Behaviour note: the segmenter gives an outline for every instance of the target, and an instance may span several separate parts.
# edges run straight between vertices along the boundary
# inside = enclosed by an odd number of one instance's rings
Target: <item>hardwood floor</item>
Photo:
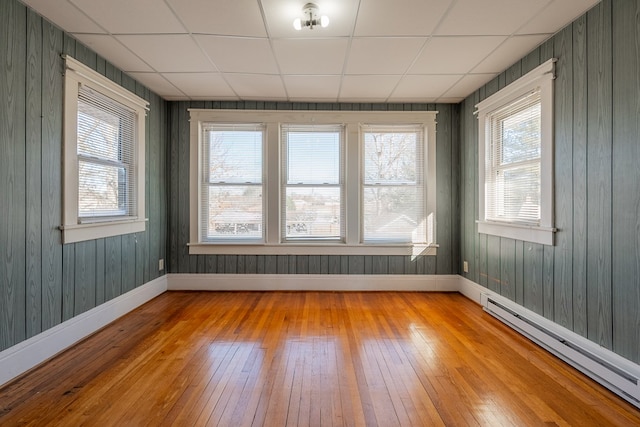
[[[640,426],[640,411],[484,313],[481,308],[459,294],[427,293],[239,292],[168,292],[122,318],[57,357],[0,390],[0,426],[28,425],[93,426],[265,426],[347,425],[360,426],[570,425],[575,426]]]

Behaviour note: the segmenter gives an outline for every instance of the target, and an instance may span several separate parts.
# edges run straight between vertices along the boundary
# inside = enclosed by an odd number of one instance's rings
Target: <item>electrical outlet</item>
[[[469,266],[467,261],[463,261],[463,271],[464,273],[468,273],[469,271]]]
[[[158,263],[159,269],[159,271],[163,271],[164,269],[164,259],[159,259],[159,265]]]

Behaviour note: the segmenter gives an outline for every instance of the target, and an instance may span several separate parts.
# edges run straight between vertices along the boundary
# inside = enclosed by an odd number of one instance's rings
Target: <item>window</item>
[[[145,230],[144,207],[144,142],[145,120],[147,102],[134,95],[70,57],[66,56],[64,121],[64,150],[64,209],[63,242],[67,243],[141,231]]]
[[[343,134],[342,127],[333,125],[317,126],[308,126],[282,125],[282,195],[284,199],[281,204],[283,221],[282,232],[282,241],[324,240],[344,241],[343,195],[344,191],[342,166],[343,152]]]
[[[260,242],[264,240],[263,234],[264,224],[262,191],[263,175],[263,130],[261,125],[243,124],[230,125],[207,123],[202,125],[202,164],[200,205],[201,219],[201,242]]]
[[[424,145],[423,130],[421,126],[413,125],[409,126],[363,126],[363,199],[363,241],[368,242],[394,242],[398,243],[421,242],[426,237],[424,220],[425,216],[424,157]]]
[[[435,120],[436,112],[374,112],[211,110],[191,109],[191,174],[190,178],[191,220],[189,252],[195,254],[293,254],[321,255],[374,254],[401,255],[435,254]]]
[[[553,244],[552,166],[553,136],[553,96],[554,60],[550,60],[497,93],[478,104],[480,153],[480,197],[479,232],[545,244]]]

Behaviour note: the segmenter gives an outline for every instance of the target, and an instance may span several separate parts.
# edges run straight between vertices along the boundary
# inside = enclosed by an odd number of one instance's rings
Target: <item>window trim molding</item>
[[[63,134],[63,223],[61,227],[63,244],[71,243],[143,231],[146,227],[145,208],[145,168],[146,164],[145,153],[146,115],[149,103],[68,55],[61,55],[65,61],[63,113],[64,117]],[[78,166],[77,141],[78,89],[80,85],[85,85],[137,111],[137,135],[136,148],[137,186],[136,191],[138,216],[106,221],[97,220],[78,224]]]
[[[360,124],[370,124],[414,124],[419,123],[425,126],[425,147],[426,213],[429,223],[427,227],[432,236],[437,236],[435,220],[436,214],[436,121],[437,111],[368,111],[250,110],[200,109],[189,109],[190,121],[190,233],[189,254],[234,254],[341,255],[437,255],[436,242],[397,244],[363,244],[360,240],[361,197],[360,192],[361,169]],[[198,184],[201,168],[199,160],[201,127],[200,123],[210,121],[225,123],[264,123],[266,130],[266,143],[264,161],[265,186],[263,196],[265,200],[265,242],[260,244],[250,243],[217,244],[200,242],[198,226],[200,219]],[[281,242],[280,223],[280,127],[280,123],[293,124],[343,124],[346,139],[345,152],[345,242]]]
[[[477,104],[475,113],[478,117],[478,140],[479,144],[478,159],[478,202],[479,207],[477,224],[479,233],[487,234],[548,245],[554,245],[554,235],[557,230],[554,227],[554,166],[553,162],[554,140],[554,114],[553,81],[555,77],[555,68],[556,58],[552,58],[534,69],[499,91]],[[541,105],[541,157],[540,161],[541,175],[541,189],[540,226],[486,220],[485,205],[485,162],[489,143],[486,139],[486,119],[489,114],[540,87]]]

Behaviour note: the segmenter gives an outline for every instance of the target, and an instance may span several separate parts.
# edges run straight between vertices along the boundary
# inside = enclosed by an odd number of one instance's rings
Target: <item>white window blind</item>
[[[281,195],[282,223],[281,232],[283,241],[308,240],[342,240],[344,236],[344,175],[343,171],[344,153],[344,131],[342,125],[282,125],[281,131],[282,141],[282,184]]]
[[[136,210],[136,167],[135,144],[137,119],[136,112],[106,96],[99,93],[82,84],[78,91],[77,139],[78,174],[78,214],[79,222],[89,222],[98,218],[102,220],[109,217],[118,218],[135,218],[138,214]]]
[[[416,243],[426,242],[425,207],[426,195],[424,181],[424,133],[421,126],[405,125],[387,126],[375,125],[366,125],[362,127],[363,183],[363,242]]]
[[[510,222],[535,225],[539,225],[540,219],[541,189],[541,101],[540,90],[538,89],[487,115],[487,139],[490,143],[486,158],[485,175],[486,187],[485,198],[486,220]]]
[[[261,124],[228,124],[202,123],[201,181],[200,190],[201,209],[200,222],[201,240],[205,242],[225,241],[236,242],[256,242],[263,241],[264,220],[263,189],[263,158],[264,130]]]

